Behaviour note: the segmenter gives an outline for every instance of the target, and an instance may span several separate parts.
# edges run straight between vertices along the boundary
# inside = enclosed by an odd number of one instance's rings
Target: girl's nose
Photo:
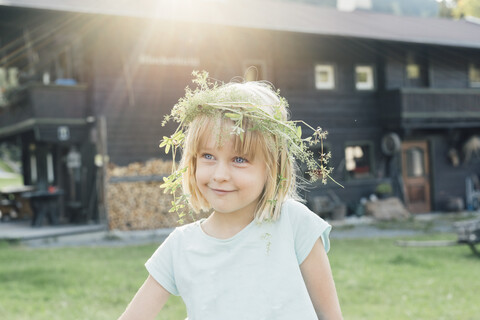
[[[215,167],[215,169],[213,175],[213,180],[217,182],[220,182],[224,181],[229,180],[230,176],[228,164],[222,163],[224,162],[219,161]]]

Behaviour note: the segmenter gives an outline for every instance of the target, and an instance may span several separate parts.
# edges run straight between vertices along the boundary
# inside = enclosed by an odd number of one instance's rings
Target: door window
[[[425,175],[424,158],[424,152],[421,148],[417,147],[414,147],[407,150],[406,151],[407,172],[407,176],[410,177],[422,177]]]

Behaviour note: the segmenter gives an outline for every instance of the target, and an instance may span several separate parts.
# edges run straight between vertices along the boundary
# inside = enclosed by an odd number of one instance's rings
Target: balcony
[[[52,85],[30,84],[14,95],[6,106],[0,107],[0,139],[6,137],[30,130],[35,129],[37,136],[43,136],[46,130],[51,131],[60,126],[80,127],[84,125],[86,117],[90,115],[87,102],[87,85],[81,85],[64,86],[56,85]]]
[[[403,88],[389,91],[382,94],[380,100],[380,114],[382,119],[382,123],[388,128],[449,128],[472,127],[480,126],[480,89],[461,89]]]

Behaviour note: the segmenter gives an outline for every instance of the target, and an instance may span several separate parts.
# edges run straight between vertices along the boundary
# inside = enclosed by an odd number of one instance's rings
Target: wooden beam
[[[39,125],[67,125],[74,126],[78,125],[79,126],[87,124],[87,122],[85,119],[67,118],[32,118],[25,120],[12,125],[0,128],[0,139],[4,137],[13,135],[27,131],[33,129]]]
[[[460,111],[444,112],[434,112],[436,111],[428,112],[402,112],[401,114],[402,118],[411,119],[433,119],[437,118],[444,119],[455,120],[455,118],[464,119],[470,119],[475,118],[480,120],[480,111],[464,111],[458,110]]]

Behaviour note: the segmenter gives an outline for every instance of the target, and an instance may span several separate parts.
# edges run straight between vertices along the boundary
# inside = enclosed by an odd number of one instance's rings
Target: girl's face
[[[222,142],[221,146],[218,145],[218,141],[215,134],[210,134],[199,149],[196,162],[196,180],[201,193],[216,213],[243,215],[247,217],[253,216],[266,182],[267,173],[266,165],[262,155],[256,154],[254,159],[248,159],[243,155],[236,152],[234,146],[234,137],[231,135]]]

